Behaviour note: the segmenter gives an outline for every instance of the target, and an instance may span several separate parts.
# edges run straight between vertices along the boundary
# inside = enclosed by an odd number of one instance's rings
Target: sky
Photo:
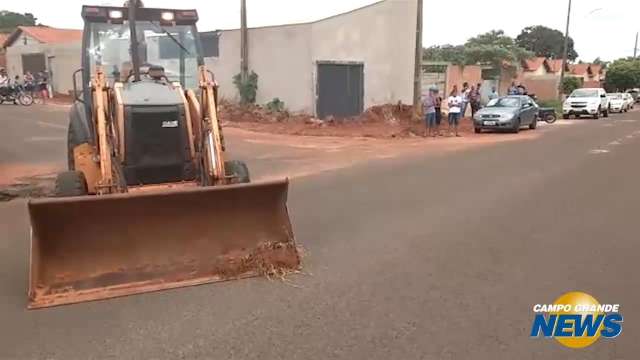
[[[468,0],[444,1],[424,0],[424,45],[449,44],[461,44],[474,35],[496,29],[501,29],[514,38],[524,27],[532,25],[543,25],[563,31],[565,26],[568,0],[536,0],[532,1],[512,0]],[[640,29],[640,0],[573,0],[572,18],[570,34],[574,39],[581,60],[588,62],[600,57],[604,60],[612,60],[622,57],[632,56],[636,34]],[[247,0],[249,26],[275,25],[316,20],[376,2],[375,0]],[[81,28],[82,22],[79,13],[82,4],[121,5],[125,0],[20,0],[16,1],[4,1],[0,8],[17,12],[31,12],[43,23],[50,26],[65,28]],[[239,27],[239,0],[143,0],[148,7],[187,8],[197,8],[201,18],[199,25],[201,31],[235,28]],[[412,0],[387,0],[392,1],[416,1]]]

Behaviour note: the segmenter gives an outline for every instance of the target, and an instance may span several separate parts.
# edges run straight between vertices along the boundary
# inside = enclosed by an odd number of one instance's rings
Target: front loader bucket
[[[39,308],[108,298],[260,275],[278,274],[299,268],[300,260],[295,244],[286,205],[288,181],[175,190],[152,193],[137,193],[69,198],[33,200],[28,203],[32,227],[29,296],[29,308]]]

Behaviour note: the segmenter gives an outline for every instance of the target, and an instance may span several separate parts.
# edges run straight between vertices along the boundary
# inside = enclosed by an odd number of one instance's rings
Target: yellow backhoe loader
[[[138,1],[131,1],[123,7],[83,6],[82,13],[85,24],[83,40],[82,68],[73,75],[75,84],[80,73],[82,87],[76,90],[77,98],[71,110],[68,138],[69,171],[59,174],[56,183],[56,197],[29,201],[28,207],[32,224],[29,293],[29,308],[40,308],[273,273],[278,274],[299,268],[300,262],[286,206],[288,181],[251,183],[246,165],[238,161],[225,161],[224,139],[217,115],[217,86],[212,74],[205,68],[199,34],[196,27],[197,11],[143,8]]]

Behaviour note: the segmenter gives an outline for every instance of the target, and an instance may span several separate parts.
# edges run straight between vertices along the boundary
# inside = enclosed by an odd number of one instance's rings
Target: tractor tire
[[[83,173],[78,171],[69,171],[58,174],[56,179],[55,186],[55,197],[72,197],[83,196],[88,195],[88,190],[87,186],[86,179]]]
[[[225,162],[225,171],[227,176],[233,176],[234,178],[232,182],[235,183],[250,183],[250,174],[247,165],[241,161],[233,160]]]
[[[68,166],[68,170],[70,171],[74,171],[75,169],[74,151],[75,143],[75,136],[73,128],[70,123],[68,127],[67,140],[67,150]]]

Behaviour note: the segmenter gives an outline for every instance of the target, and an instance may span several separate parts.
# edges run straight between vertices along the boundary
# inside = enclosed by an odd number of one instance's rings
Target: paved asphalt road
[[[417,155],[391,160],[382,160],[292,181],[289,206],[297,239],[307,251],[304,267],[307,274],[291,277],[292,284],[255,279],[169,291],[37,311],[25,311],[27,275],[28,229],[24,201],[0,203],[0,359],[13,359],[501,359],[636,359],[640,349],[640,289],[637,285],[639,243],[640,113],[630,113],[596,121],[587,119],[570,126],[556,125],[557,129],[531,141],[511,142],[436,156]],[[552,303],[559,295],[572,290],[587,291],[603,303],[620,303],[625,319],[623,335],[614,340],[602,339],[588,349],[570,351],[553,340],[529,339],[533,303]],[[20,156],[23,148],[7,148],[5,144],[18,144],[5,130],[0,137],[0,156]],[[12,121],[0,112],[3,127]]]

